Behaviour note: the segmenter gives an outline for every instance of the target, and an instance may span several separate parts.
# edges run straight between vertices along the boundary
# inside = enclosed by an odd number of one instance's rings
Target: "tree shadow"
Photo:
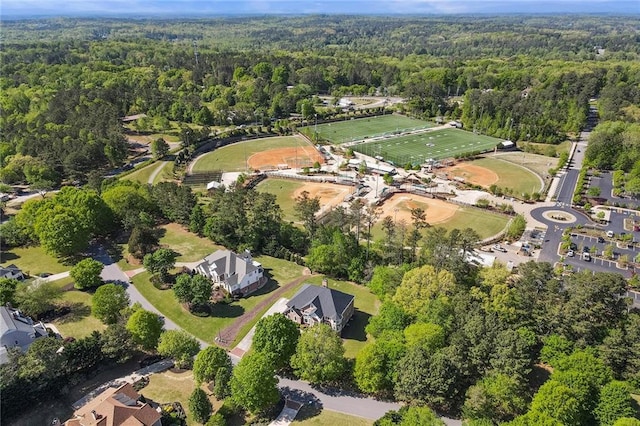
[[[236,304],[217,303],[212,307],[210,315],[212,316],[224,318],[236,318],[242,315],[246,311],[243,307]]]
[[[319,415],[323,408],[322,402],[312,393],[297,389],[292,389],[288,387],[281,388],[282,395],[287,401],[285,405],[295,408],[297,404],[295,403],[301,404],[299,411],[295,418],[297,421],[301,421],[315,417]]]
[[[365,312],[355,309],[352,317],[348,324],[344,327],[342,334],[343,339],[355,340],[363,342],[367,340],[365,328],[369,321],[371,317],[371,315]]]
[[[0,262],[4,263],[5,262],[10,262],[10,261],[19,259],[21,257],[14,253],[6,251],[4,251],[0,253]]]
[[[65,324],[69,323],[78,322],[91,315],[91,308],[85,304],[77,302],[68,304],[61,308],[60,315],[55,318],[59,324]]]
[[[271,269],[264,269],[264,276],[268,278],[267,283],[263,287],[248,295],[243,297],[249,299],[252,297],[264,295],[272,292],[280,288],[280,283],[275,279],[273,277],[270,273]]]

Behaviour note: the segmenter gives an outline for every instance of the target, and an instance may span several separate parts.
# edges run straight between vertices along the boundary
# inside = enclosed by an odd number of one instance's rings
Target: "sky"
[[[379,15],[402,14],[498,14],[521,13],[597,13],[620,14],[640,14],[640,0],[446,0],[0,0],[0,15],[2,19],[21,17],[60,16],[100,16],[173,17],[259,14],[375,14]]]

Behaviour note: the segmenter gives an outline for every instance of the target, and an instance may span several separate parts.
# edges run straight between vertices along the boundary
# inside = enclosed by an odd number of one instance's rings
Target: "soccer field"
[[[356,119],[351,119],[342,121],[317,125],[318,141],[328,141],[334,144],[338,144],[356,140],[360,140],[380,136],[387,134],[391,135],[395,132],[432,128],[433,124],[420,120],[415,119],[400,115],[389,114],[380,116]],[[316,126],[308,126],[299,129],[299,131],[308,136],[311,140],[315,140],[314,132]]]
[[[452,128],[416,134],[394,137],[379,141],[354,145],[353,150],[371,156],[381,156],[386,160],[398,165],[410,163],[415,165],[424,163],[428,159],[438,160],[477,152],[483,152],[493,150],[501,141],[500,139]]]

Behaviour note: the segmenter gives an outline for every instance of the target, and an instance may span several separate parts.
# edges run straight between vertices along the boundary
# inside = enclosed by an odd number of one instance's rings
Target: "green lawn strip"
[[[498,175],[499,179],[496,185],[502,188],[509,188],[513,190],[515,194],[519,196],[523,193],[530,193],[542,190],[540,180],[536,174],[518,165],[497,159],[491,158],[481,158],[483,159],[474,160],[471,164],[477,165],[492,170]]]
[[[165,161],[160,171],[156,176],[153,181],[154,185],[164,181],[169,181],[173,180],[172,172],[174,161]]]
[[[51,322],[57,327],[63,338],[69,337],[73,337],[77,339],[85,337],[89,335],[94,331],[103,331],[107,327],[100,321],[91,315],[91,302],[92,294],[88,292],[72,289],[64,291],[58,304],[68,306],[72,312],[60,317]],[[66,287],[74,281],[70,278],[67,278],[53,282],[56,287],[62,288]]]
[[[276,196],[276,201],[282,211],[284,221],[297,221],[298,219],[295,214],[295,200],[293,197],[294,192],[303,186],[303,182],[284,179],[270,178],[261,182],[257,185],[256,189],[262,192],[267,192]]]
[[[303,406],[296,417],[292,424],[298,426],[333,426],[338,425],[361,426],[368,426],[373,425],[373,421],[359,417],[349,415],[328,410],[323,410],[318,414],[316,415],[313,408]]]
[[[215,150],[206,154],[197,160],[193,168],[193,172],[201,172],[219,170],[223,170],[228,172],[235,171],[245,171],[247,166],[245,160],[255,153],[281,148],[290,148],[298,146],[303,146],[310,147],[309,143],[301,136],[286,136],[282,137],[274,137],[257,139],[244,142],[235,143]]]
[[[429,158],[440,159],[452,157],[473,152],[493,150],[501,140],[499,139],[458,129],[450,128],[417,134],[405,135],[374,142],[356,145],[352,148],[356,151],[372,156],[380,156],[401,166],[407,163],[420,164]],[[435,146],[427,146],[431,143]]]
[[[193,373],[189,370],[171,371],[172,370],[150,375],[148,385],[143,388],[140,392],[145,398],[150,399],[159,404],[176,402],[180,402],[187,414],[186,425],[200,425],[194,419],[189,410],[188,398],[196,387],[193,377]],[[203,387],[214,407],[214,412],[218,410],[222,404],[211,395],[211,391]]]
[[[394,132],[411,129],[419,129],[433,127],[431,123],[424,121],[411,118],[405,116],[388,114],[390,115],[353,119],[348,120],[322,124],[317,126],[318,136],[320,140],[324,139],[336,144],[354,140],[358,140],[370,137],[380,136]],[[299,130],[313,139],[315,133],[316,125],[300,128]]]
[[[160,167],[163,169],[159,172],[154,180],[154,184],[161,180],[160,178],[163,174],[163,172],[168,165],[173,163],[170,161],[158,161],[153,163],[152,163],[123,177],[124,180],[136,181],[140,183],[145,184],[149,183],[149,179],[154,172]]]
[[[43,273],[47,273],[54,274],[70,270],[71,265],[64,265],[61,260],[49,254],[40,246],[33,246],[29,247],[21,247],[4,249],[0,254],[0,261],[3,266],[10,264],[14,264],[20,268],[24,273],[33,276]]]
[[[219,331],[226,327],[243,314],[250,311],[260,302],[269,296],[273,290],[301,275],[302,267],[291,262],[264,256],[255,258],[261,263],[272,279],[264,288],[249,296],[231,304],[216,304],[213,309],[213,316],[207,317],[198,317],[190,313],[180,305],[172,290],[157,290],[149,280],[150,276],[148,272],[141,273],[132,278],[132,282],[145,298],[164,315],[191,334],[211,344]],[[239,335],[238,338],[244,337]]]

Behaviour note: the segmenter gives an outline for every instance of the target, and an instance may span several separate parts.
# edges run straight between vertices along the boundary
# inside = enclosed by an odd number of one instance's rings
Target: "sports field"
[[[452,128],[448,128],[418,134],[414,134],[388,138],[384,140],[356,145],[352,148],[358,152],[372,156],[381,156],[386,160],[398,165],[411,164],[421,164],[430,159],[436,160],[458,156],[475,152],[482,152],[493,150],[501,141],[500,139]]]
[[[318,138],[319,141],[328,141],[334,144],[338,144],[351,141],[388,135],[402,131],[424,129],[433,127],[433,124],[420,120],[415,119],[400,115],[389,114],[380,116],[356,119],[351,119],[343,121],[322,124],[317,126]],[[315,126],[306,126],[298,130],[308,136],[311,140],[315,140]]]
[[[294,167],[312,166],[315,161],[322,163],[323,159],[313,145],[300,136],[286,136],[257,139],[233,144],[212,151],[199,158],[193,166],[192,172],[204,172],[218,170],[227,172],[244,171],[251,169],[272,169],[284,164]]]

